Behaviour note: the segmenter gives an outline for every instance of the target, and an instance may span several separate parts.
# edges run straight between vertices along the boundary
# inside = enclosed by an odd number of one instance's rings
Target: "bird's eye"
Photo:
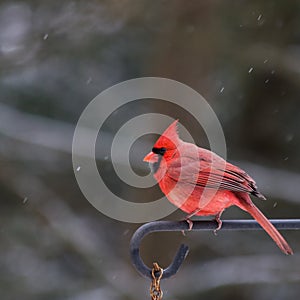
[[[164,155],[167,149],[163,147],[159,148],[154,147],[153,149],[152,147],[152,152],[156,154],[158,154],[162,156]]]

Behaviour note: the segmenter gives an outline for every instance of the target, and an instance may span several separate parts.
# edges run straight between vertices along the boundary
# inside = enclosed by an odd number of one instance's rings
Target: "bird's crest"
[[[178,131],[177,125],[179,120],[177,119],[165,130],[156,142],[154,146],[154,147],[159,148],[163,147],[169,149],[175,149],[179,143],[180,141],[177,129]]]

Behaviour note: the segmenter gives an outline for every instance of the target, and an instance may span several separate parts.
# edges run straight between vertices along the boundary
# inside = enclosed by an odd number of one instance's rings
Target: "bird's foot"
[[[222,228],[222,220],[220,219],[222,212],[218,214],[215,216],[215,221],[216,221],[218,225],[216,229],[213,231],[215,236],[216,234],[217,236],[217,232]]]
[[[188,231],[187,229],[188,232],[192,230],[193,226],[193,221],[189,218],[185,218],[184,221],[186,221],[188,224]],[[186,236],[185,230],[183,230],[181,231],[184,236]]]
[[[191,231],[193,227],[193,221],[191,219],[187,218],[186,221],[187,222],[189,226],[188,231]]]
[[[186,216],[184,220],[187,222],[189,227],[187,231],[191,231],[193,227],[193,220],[192,222],[191,218],[198,213],[201,209],[197,209],[191,213],[190,214]],[[184,236],[186,235],[184,230],[182,230],[182,232]]]

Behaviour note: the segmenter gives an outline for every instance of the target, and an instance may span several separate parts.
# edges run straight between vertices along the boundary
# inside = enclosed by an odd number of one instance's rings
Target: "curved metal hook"
[[[148,278],[152,279],[151,273],[151,269],[145,265],[140,256],[140,244],[142,239],[147,235],[153,232],[166,231],[179,231],[188,229],[188,224],[184,221],[180,222],[164,221],[157,221],[145,224],[136,231],[132,237],[130,244],[130,253],[132,262],[135,267],[140,274]],[[162,279],[168,278],[177,273],[178,270],[188,253],[189,249],[187,245],[182,244],[178,250],[173,261],[168,268],[165,269],[163,273]]]
[[[133,265],[141,275],[147,278],[152,278],[151,273],[152,270],[146,266],[140,256],[140,243],[145,236],[153,232],[168,231],[179,231],[188,230],[189,224],[185,221],[156,221],[145,224],[139,228],[137,230],[132,237],[130,244],[130,254]],[[189,249],[187,245],[182,244],[176,254],[172,263],[164,270],[162,279],[165,279],[175,275],[186,257],[188,253]],[[229,220],[227,221],[223,221],[222,230],[258,230],[262,229],[256,221],[252,220]],[[296,230],[300,230],[300,219],[289,219],[287,220],[270,220],[273,225],[278,229],[289,230],[289,229]],[[214,221],[193,221],[193,226],[192,230],[215,230],[218,224]]]

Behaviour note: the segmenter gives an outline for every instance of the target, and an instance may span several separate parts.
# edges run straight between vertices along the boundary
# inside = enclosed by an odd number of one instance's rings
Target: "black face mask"
[[[158,161],[154,163],[150,163],[149,165],[152,173],[156,173],[159,168],[162,158],[166,151],[166,148],[163,147],[159,148],[154,148],[156,147],[152,148],[152,152],[156,154],[158,154]]]
[[[159,156],[158,159],[158,161],[154,163],[149,163],[150,168],[152,173],[156,173],[160,166],[161,160],[162,160],[162,156]]]

